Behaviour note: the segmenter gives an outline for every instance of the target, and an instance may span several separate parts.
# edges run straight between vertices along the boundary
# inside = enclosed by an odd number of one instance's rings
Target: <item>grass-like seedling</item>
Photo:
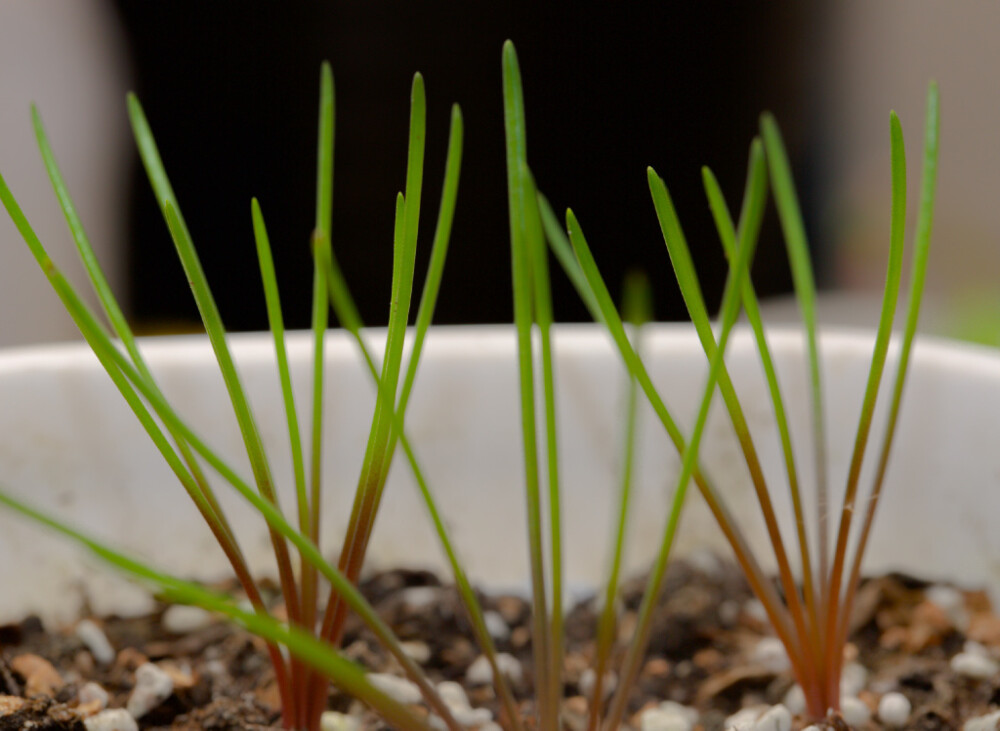
[[[272,472],[212,294],[140,104],[130,96],[129,112],[140,154],[191,286],[229,394],[254,477],[249,481],[214,451],[165,399],[101,272],[57,166],[38,114],[32,113],[42,157],[110,329],[86,305],[48,255],[1,177],[0,199],[87,342],[209,525],[254,609],[248,613],[232,600],[155,570],[108,547],[0,491],[0,503],[68,537],[122,571],[156,588],[168,600],[199,605],[222,614],[266,639],[281,698],[285,728],[317,730],[329,680],[368,704],[396,729],[430,729],[432,722],[386,696],[338,651],[348,610],[357,614],[417,686],[430,710],[451,731],[462,728],[432,683],[355,588],[396,447],[401,445],[450,566],[473,632],[492,668],[503,727],[521,731],[529,714],[532,726],[549,731],[561,729],[563,631],[560,481],[547,243],[596,319],[607,327],[630,376],[624,466],[610,568],[598,624],[589,728],[618,729],[640,666],[689,482],[694,481],[711,508],[785,646],[814,716],[837,707],[841,653],[865,544],[872,523],[894,431],[926,267],[937,148],[937,95],[931,87],[924,183],[908,314],[887,430],[857,552],[843,589],[847,535],[899,289],[905,209],[905,171],[899,122],[892,116],[893,206],[890,262],[884,307],[836,544],[830,565],[822,520],[818,568],[813,568],[787,419],[749,273],[765,205],[768,169],[789,248],[809,346],[819,483],[824,475],[821,389],[813,287],[805,238],[777,128],[767,116],[751,149],[747,187],[738,227],[733,224],[713,176],[705,170],[706,191],[730,265],[716,333],[712,328],[683,235],[663,181],[650,169],[649,184],[671,260],[709,364],[694,425],[686,438],[661,398],[642,361],[638,344],[643,305],[629,305],[631,328],[625,325],[602,279],[575,215],[567,210],[565,231],[535,184],[528,163],[523,94],[517,57],[509,41],[503,48],[503,80],[513,288],[531,577],[535,702],[520,707],[501,668],[482,613],[405,428],[405,414],[441,280],[457,194],[463,130],[458,106],[453,111],[443,194],[431,256],[405,369],[403,348],[412,296],[424,153],[425,104],[422,78],[413,79],[406,191],[396,195],[391,313],[380,366],[361,336],[362,323],[331,247],[334,104],[332,75],[325,64],[321,73],[316,222],[312,240],[314,264],[311,429],[304,440],[292,391],[280,303],[270,245],[260,205],[252,200],[251,216],[286,413],[296,500],[294,519],[287,518],[278,503]],[[613,654],[618,586],[627,521],[638,391],[642,389],[682,458],[673,499],[614,696],[605,710],[602,684]],[[324,341],[330,308],[355,340],[378,393],[350,520],[336,567],[322,558],[321,543]],[[782,440],[804,573],[801,593],[792,572],[757,455],[723,358],[741,308],[746,312],[759,346]],[[777,556],[783,603],[697,460],[715,389],[722,394],[743,449]],[[287,621],[277,621],[266,604],[212,488],[208,473],[214,473],[255,508],[270,530]],[[643,287],[628,286],[629,300],[641,303]],[[320,596],[320,577],[332,585],[327,597]]]
[[[409,359],[403,376],[403,345],[412,294],[422,180],[425,127],[425,97],[422,77],[415,75],[412,89],[409,155],[405,193],[396,196],[391,311],[381,372],[359,338],[360,319],[334,257],[330,244],[334,114],[333,78],[325,63],[321,73],[316,225],[311,239],[314,258],[313,319],[314,350],[310,458],[308,468],[290,378],[281,310],[269,240],[259,202],[251,201],[252,221],[287,419],[295,482],[297,529],[280,509],[267,454],[228,345],[221,318],[139,102],[130,95],[129,113],[140,154],[185,270],[227,388],[253,473],[253,486],[211,448],[177,413],[163,396],[100,269],[56,163],[37,111],[32,112],[39,147],[77,247],[112,331],[102,324],[51,260],[4,181],[0,177],[0,199],[81,332],[210,527],[256,613],[247,613],[198,587],[161,574],[29,508],[6,492],[0,495],[2,503],[73,538],[119,568],[159,588],[170,599],[192,603],[223,612],[271,642],[269,650],[282,703],[284,726],[299,729],[317,729],[329,679],[361,698],[401,728],[428,728],[427,723],[368,683],[361,670],[335,652],[346,609],[355,612],[387,648],[449,729],[461,728],[431,682],[355,588],[368,539],[396,444],[402,442],[450,558],[485,652],[496,659],[482,615],[452,549],[403,428],[404,415],[440,285],[457,194],[463,134],[461,111],[454,106],[441,207]],[[353,511],[339,567],[330,565],[319,552],[322,471],[324,340],[331,305],[361,346],[377,389],[377,400]],[[207,476],[208,467],[252,504],[269,526],[288,625],[272,618]],[[321,624],[317,610],[320,575],[332,585]],[[496,673],[498,694],[512,704],[512,696],[501,673]],[[277,643],[288,645],[292,656],[285,660]],[[299,557],[298,575],[293,564],[289,542]]]
[[[901,281],[906,207],[906,172],[902,130],[895,112],[890,115],[892,199],[889,260],[880,318],[832,553],[828,525],[826,442],[814,282],[804,228],[784,147],[775,120],[766,113],[761,120],[761,138],[752,143],[746,189],[738,226],[734,226],[716,179],[708,168],[703,168],[703,181],[710,206],[727,258],[734,259],[737,241],[758,236],[769,177],[787,247],[803,323],[811,390],[817,517],[816,562],[812,552],[786,410],[752,282],[743,282],[741,297],[763,366],[781,441],[801,565],[801,585],[796,580],[772,503],[771,493],[738,396],[724,365],[718,370],[718,386],[742,450],[776,558],[781,595],[770,582],[708,477],[695,466],[692,476],[733,549],[739,563],[787,651],[795,675],[804,690],[809,715],[818,718],[840,705],[840,678],[849,620],[860,578],[861,564],[883,487],[917,323],[927,266],[936,182],[939,128],[939,105],[936,85],[932,83],[928,92],[922,187],[911,269],[909,298],[890,403],[873,483],[848,571],[848,541],[857,505],[861,471],[888,350]],[[631,376],[641,387],[675,447],[686,457],[692,450],[628,339],[573,212],[569,211],[565,233],[547,202],[540,198],[548,242],[597,320],[605,324]],[[649,167],[648,182],[661,229],[687,309],[707,357],[715,364],[722,339],[714,334],[684,235],[664,181]],[[645,617],[641,617],[635,640],[629,649],[620,689],[613,700],[607,728],[613,729],[622,718],[629,689],[645,647]],[[653,572],[644,602],[655,596],[657,570]],[[600,706],[600,696],[591,697],[592,708]]]

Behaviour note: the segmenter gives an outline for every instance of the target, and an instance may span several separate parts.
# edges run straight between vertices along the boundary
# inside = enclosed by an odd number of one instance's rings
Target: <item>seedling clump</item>
[[[0,492],[0,503],[78,542],[118,569],[155,588],[168,600],[221,613],[266,640],[281,699],[284,728],[318,730],[330,682],[369,705],[395,729],[459,728],[489,720],[459,707],[449,686],[435,685],[356,588],[395,449],[401,446],[448,562],[470,625],[487,664],[505,729],[561,729],[564,655],[562,521],[549,256],[550,250],[620,354],[630,380],[624,466],[609,578],[603,589],[592,670],[587,685],[589,730],[620,728],[647,646],[688,484],[693,481],[711,509],[784,648],[812,719],[843,707],[840,684],[844,647],[863,556],[886,472],[917,320],[927,262],[936,175],[939,102],[934,84],[928,94],[924,171],[905,325],[875,480],[851,563],[847,562],[847,542],[856,508],[861,470],[887,353],[901,280],[906,199],[902,129],[894,113],[890,118],[893,204],[885,295],[839,523],[831,541],[825,453],[826,446],[815,288],[791,172],[775,121],[766,113],[751,147],[744,201],[735,224],[711,170],[703,169],[703,184],[730,268],[715,330],[667,187],[652,167],[646,171],[653,204],[674,270],[709,366],[695,420],[687,435],[674,419],[641,358],[641,323],[648,318],[648,290],[635,280],[627,286],[627,316],[623,321],[598,270],[577,216],[568,209],[564,226],[536,186],[529,163],[521,75],[512,43],[506,43],[502,61],[512,270],[531,582],[534,701],[523,707],[514,695],[488,626],[407,433],[404,420],[443,272],[457,196],[463,137],[462,112],[454,106],[438,221],[407,358],[403,347],[410,315],[424,163],[425,99],[422,76],[413,77],[406,183],[395,199],[391,310],[380,366],[361,336],[362,323],[331,246],[334,109],[333,77],[324,63],[320,83],[316,221],[311,242],[314,262],[312,393],[309,431],[303,436],[290,376],[281,305],[262,206],[251,200],[251,217],[284,403],[294,471],[295,510],[283,512],[258,425],[227,342],[225,329],[141,105],[133,95],[127,104],[138,149],[188,279],[228,392],[253,474],[248,480],[218,454],[164,397],[94,257],[36,110],[31,111],[41,154],[105,318],[87,306],[46,252],[2,177],[0,199],[84,337],[214,534],[253,609],[249,612],[231,598],[157,571]],[[785,406],[749,273],[769,189],[774,193],[801,310],[811,383],[817,514],[816,536],[810,534]],[[336,566],[321,553],[324,342],[331,310],[354,339],[378,390],[351,515]],[[642,391],[682,459],[666,525],[618,674],[612,674],[617,632],[616,604],[627,523],[638,394]],[[754,442],[725,362],[726,345],[742,310],[752,330],[772,399],[792,501],[800,576],[794,574]],[[767,577],[697,457],[715,391],[719,390],[741,446],[778,564],[778,588]],[[255,507],[269,528],[287,621],[279,620],[265,602],[211,484],[219,479]],[[346,659],[341,647],[348,611],[356,614],[393,657],[407,678],[406,690]],[[413,712],[418,696],[432,715]]]

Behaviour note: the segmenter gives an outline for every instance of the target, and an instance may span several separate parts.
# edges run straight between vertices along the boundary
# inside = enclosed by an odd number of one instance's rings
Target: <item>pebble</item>
[[[483,613],[483,620],[489,634],[495,641],[502,642],[507,641],[510,636],[510,628],[503,616],[499,612],[491,610]]]
[[[799,715],[805,712],[807,705],[803,689],[800,685],[795,684],[787,691],[782,702],[792,715]]]
[[[419,641],[406,641],[399,644],[404,653],[414,661],[420,664],[424,664],[430,660],[432,653],[430,648],[425,642]]]
[[[693,707],[687,706],[672,700],[666,700],[659,704],[659,709],[679,715],[687,720],[692,727],[699,721],[699,711]]]
[[[596,679],[596,674],[593,669],[588,667],[581,674],[578,682],[578,686],[581,694],[589,698],[593,692]],[[602,694],[605,698],[611,694],[617,686],[617,674],[609,671],[604,674],[602,689]]]
[[[640,714],[639,721],[641,731],[690,731],[694,727],[685,716],[674,711],[665,710],[661,707],[648,708]]]
[[[77,714],[83,718],[92,716],[102,711],[107,707],[109,699],[109,694],[103,687],[96,683],[92,682],[88,682],[80,688],[77,694],[78,702],[76,709]]]
[[[766,711],[758,718],[753,727],[754,731],[790,731],[792,719],[789,711],[784,705],[778,704],[770,708]]]
[[[963,731],[994,731],[1000,723],[1000,710],[985,715],[973,718],[967,720],[963,726]]]
[[[25,703],[24,699],[16,696],[4,695],[0,695],[0,717],[2,717],[13,713],[20,709]]]
[[[120,708],[105,710],[84,720],[83,723],[87,731],[138,731],[138,726],[135,719],[125,710]]]
[[[478,727],[493,720],[493,714],[488,708],[467,708],[465,709],[450,709],[457,722],[463,726]]]
[[[950,662],[951,669],[958,674],[971,679],[984,680],[993,677],[1000,669],[994,660],[978,653],[963,652],[955,655]]]
[[[321,716],[320,721],[320,727],[321,731],[359,731],[360,727],[360,722],[356,717],[346,714],[334,711],[324,711]]]
[[[765,711],[769,709],[769,706],[758,705],[742,709],[726,718],[723,725],[724,729],[734,729],[737,731],[749,731],[754,728],[756,722]]]
[[[978,655],[984,657],[990,657],[990,652],[982,643],[972,640],[967,640],[963,646],[963,652],[970,654]]]
[[[174,683],[170,675],[154,664],[148,662],[135,669],[135,686],[127,701],[126,708],[133,718],[138,719],[161,704],[173,693]]]
[[[790,662],[786,650],[779,639],[772,637],[765,637],[758,642],[751,652],[750,659],[752,663],[759,665],[776,674],[784,673],[790,669]]]
[[[868,706],[861,700],[852,696],[841,699],[841,714],[843,718],[850,726],[857,727],[862,726],[870,720],[871,712]]]
[[[733,600],[725,600],[718,606],[718,615],[721,624],[726,627],[731,627],[737,623],[741,609],[739,604]]]
[[[887,726],[894,727],[900,727],[904,725],[910,716],[911,710],[911,706],[910,702],[906,696],[898,692],[892,692],[884,694],[878,704],[877,714],[880,721]]]
[[[116,654],[105,633],[97,624],[90,620],[84,619],[77,624],[75,630],[76,637],[87,647],[96,662],[101,665],[109,665],[114,661]]]
[[[164,629],[173,634],[180,635],[192,633],[205,628],[212,623],[213,617],[211,613],[199,607],[184,605],[172,605],[162,614],[161,623]]]
[[[926,599],[942,609],[956,629],[966,633],[969,626],[970,617],[965,606],[965,599],[962,593],[953,587],[942,585],[934,585],[927,588],[924,593]]]
[[[466,681],[471,685],[481,685],[491,683],[493,678],[492,668],[485,655],[480,655],[468,668],[466,674]],[[508,653],[497,653],[497,663],[500,671],[516,684],[521,682],[523,675],[523,671],[520,661]]]
[[[66,684],[61,676],[49,661],[37,655],[27,653],[14,657],[10,662],[10,668],[25,678],[25,685],[24,692],[27,697],[42,696],[52,696]]]
[[[94,682],[87,682],[78,690],[78,699],[80,703],[89,703],[95,701],[100,701],[105,707],[109,699],[109,694],[102,686]]]
[[[464,689],[459,683],[452,681],[443,681],[437,685],[437,690],[443,702],[451,709],[466,709],[470,708],[468,697]]]
[[[708,577],[713,579],[722,576],[724,568],[723,563],[716,553],[708,549],[698,549],[688,553],[685,557],[686,562],[696,570]]]
[[[409,680],[385,673],[368,673],[366,677],[369,683],[399,703],[406,704],[414,704],[419,703],[422,697],[418,686]]]
[[[856,662],[849,662],[844,667],[841,674],[840,691],[842,697],[851,697],[856,696],[865,688],[868,678],[868,671],[864,666]]]
[[[743,606],[744,613],[749,617],[763,624],[769,624],[769,619],[766,610],[761,602],[758,599],[754,598],[745,602]]]
[[[418,611],[428,608],[440,602],[441,594],[439,587],[429,586],[415,586],[406,588],[400,592],[400,596],[404,605],[411,611]]]

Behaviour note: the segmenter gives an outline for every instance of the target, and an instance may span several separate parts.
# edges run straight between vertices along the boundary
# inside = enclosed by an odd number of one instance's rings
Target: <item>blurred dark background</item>
[[[817,14],[793,3],[680,3],[608,4],[243,2],[239,5],[185,1],[154,3],[120,1],[116,4],[133,64],[133,79],[228,326],[233,330],[265,328],[266,320],[249,215],[250,196],[259,197],[271,236],[288,325],[307,327],[311,284],[309,237],[314,215],[318,71],[323,58],[332,62],[336,81],[336,128],[333,245],[367,324],[384,324],[388,310],[394,195],[404,184],[410,82],[415,71],[423,73],[428,93],[428,136],[417,276],[422,277],[437,216],[451,103],[463,109],[466,133],[458,206],[436,322],[441,323],[508,322],[511,318],[500,54],[506,37],[515,41],[525,82],[529,155],[536,179],[559,213],[572,206],[616,295],[627,269],[644,269],[654,284],[658,319],[685,317],[647,189],[645,167],[652,164],[669,185],[711,303],[717,303],[726,271],[701,185],[700,165],[712,166],[735,212],[742,194],[747,151],[762,109],[775,111],[785,133],[804,197],[812,195],[803,140],[816,110],[809,108],[810,54]],[[148,330],[184,329],[198,317],[182,272],[138,159],[134,161],[129,192],[127,267],[132,315]],[[786,292],[791,284],[774,215],[770,215],[753,272],[761,295]],[[561,271],[554,278],[557,318],[572,321],[588,318]]]

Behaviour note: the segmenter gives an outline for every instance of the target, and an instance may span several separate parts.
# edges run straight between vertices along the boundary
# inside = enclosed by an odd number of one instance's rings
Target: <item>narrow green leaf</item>
[[[448,251],[456,203],[461,165],[464,134],[463,118],[458,104],[452,106],[451,122],[444,180],[438,219],[431,251],[430,261],[425,279],[417,314],[412,347],[396,410],[404,415],[415,378],[425,337],[432,321]]]
[[[743,287],[743,307],[752,329],[764,372],[780,438],[792,503],[802,569],[803,592],[809,619],[808,628],[814,656],[818,657],[822,649],[819,634],[819,598],[815,586],[810,549],[789,425],[773,360],[764,330],[760,309],[752,282],[748,277]],[[767,177],[762,144],[758,138],[752,142],[743,204],[740,217],[740,229],[747,228],[750,235],[756,236],[760,229],[766,195]],[[703,178],[707,196],[727,259],[734,258],[737,234],[718,183],[709,168],[703,168]]]
[[[82,334],[101,362],[114,366],[107,370],[113,379],[123,375],[170,430],[176,433],[254,508],[274,531],[291,542],[303,557],[327,579],[346,603],[372,631],[420,688],[428,702],[448,721],[447,708],[421,670],[403,650],[393,634],[354,586],[341,572],[326,561],[317,547],[307,536],[293,528],[278,508],[251,488],[193,429],[181,419],[159,391],[149,384],[115,345],[111,338],[65,277],[47,256],[36,235],[11,194],[4,180],[0,176],[0,198],[32,251],[39,253],[42,269]]]
[[[841,583],[847,557],[847,544],[854,511],[861,470],[888,349],[900,289],[905,231],[906,205],[906,174],[905,151],[901,125],[895,112],[890,112],[890,125],[892,186],[892,199],[890,229],[890,250],[880,318],[849,469],[831,569],[829,604],[827,615],[827,655],[832,658],[841,649],[838,643],[840,616]]]
[[[637,381],[672,443],[681,455],[686,448],[686,441],[664,401],[653,383],[643,362],[639,359],[630,343],[620,317],[594,259],[582,230],[571,211],[567,211],[568,233],[578,262],[601,313],[601,318],[618,351],[627,370]],[[722,502],[716,490],[699,468],[695,470],[694,479],[716,521],[733,548],[734,554],[754,592],[760,599],[778,635],[787,646],[795,647],[790,618],[775,589],[757,561],[737,523]],[[795,668],[801,665],[801,658],[793,652],[789,658]]]
[[[842,612],[843,621],[839,630],[841,637],[846,637],[847,625],[846,618],[850,616],[854,599],[860,579],[861,565],[881,495],[896,428],[913,342],[916,332],[927,269],[936,192],[940,129],[940,103],[937,83],[932,81],[927,93],[925,133],[921,191],[910,276],[910,284],[904,329],[885,429],[883,435],[878,464],[864,521],[856,548]]]
[[[254,418],[226,342],[223,324],[196,251],[161,160],[153,137],[140,104],[133,94],[128,99],[130,119],[140,155],[165,218],[218,362],[241,432],[259,490],[268,500],[278,505],[269,466]],[[271,538],[277,559],[280,582],[290,617],[299,617],[299,605],[295,590],[295,583],[286,543],[272,531]]]
[[[814,452],[817,492],[817,523],[819,527],[818,571],[825,595],[829,564],[829,502],[827,482],[826,442],[821,370],[818,345],[816,305],[816,291],[805,230],[788,159],[777,124],[771,114],[764,114],[760,121],[761,132],[770,174],[771,184],[784,236],[793,278],[793,282],[804,328],[808,355],[812,411]]]
[[[279,292],[268,233],[258,200],[254,197],[251,202],[251,212],[254,233],[265,296],[270,330],[274,341],[276,358],[287,422],[298,506],[300,531],[309,531],[309,501],[306,489],[304,459],[298,420],[291,380],[285,336],[285,330]]]
[[[532,589],[532,644],[535,667],[537,704],[539,724],[544,728],[555,728],[558,698],[552,698],[554,662],[550,632],[545,569],[535,399],[532,335],[534,316],[531,254],[528,241],[526,205],[529,186],[525,172],[527,164],[524,102],[520,71],[513,44],[508,40],[503,47],[502,68],[512,276],[520,387],[520,410],[525,471],[525,490]]]
[[[525,238],[533,288],[534,320],[539,332],[547,472],[549,531],[549,564],[552,576],[550,590],[550,658],[550,694],[557,702],[562,696],[561,669],[564,646],[563,625],[563,570],[559,455],[555,398],[556,392],[551,332],[553,321],[553,314],[548,265],[548,254],[539,210],[537,189],[528,166],[522,163],[523,194]]]
[[[648,644],[653,611],[659,598],[673,540],[680,518],[687,487],[696,469],[700,443],[717,383],[723,368],[725,350],[730,334],[739,314],[743,282],[747,277],[757,241],[744,235],[741,239],[737,255],[731,266],[724,291],[722,309],[722,323],[717,347],[710,357],[710,366],[697,417],[687,447],[683,450],[681,472],[676,485],[670,513],[656,561],[650,575],[637,616],[636,629],[625,658],[619,686],[610,707],[607,728],[617,729],[624,715],[629,694],[632,689]],[[569,227],[572,241],[573,229],[578,227],[570,212]]]
[[[100,266],[59,168],[43,126],[41,117],[36,108],[32,105],[32,119],[38,145],[53,188],[59,201],[82,262],[108,321],[122,342],[133,362],[150,384],[158,388],[154,378],[139,350],[132,332]],[[193,484],[189,485],[181,478],[187,489],[195,489],[204,497],[209,513],[205,514],[206,518],[224,538],[234,558],[242,564],[242,554],[226,517],[200,467],[187,446],[174,434],[170,434],[186,466],[185,473],[189,472]],[[173,451],[165,439],[162,446]],[[237,574],[247,574],[235,565]]]
[[[601,311],[573,252],[572,246],[556,215],[544,195],[538,193],[538,202],[546,238],[553,253],[556,257],[595,322],[602,322]]]
[[[616,607],[631,497],[638,428],[638,386],[636,377],[628,375],[625,417],[625,430],[622,449],[622,471],[618,504],[617,520],[613,534],[611,559],[604,591],[603,605],[597,625],[595,657],[593,665],[595,681],[589,698],[588,729],[594,731],[598,728],[605,691],[604,683],[616,634]],[[642,326],[653,318],[652,292],[648,279],[642,273],[632,273],[626,277],[623,289],[623,315],[633,328],[633,344],[637,355],[641,360]]]
[[[207,590],[196,584],[181,580],[158,571],[137,560],[117,551],[53,518],[30,507],[14,498],[4,490],[0,489],[0,504],[80,545],[117,570],[158,589],[169,601],[197,606],[220,614],[264,639],[285,645],[296,656],[330,678],[339,688],[370,706],[388,722],[401,728],[429,731],[431,727],[405,707],[370,684],[363,669],[303,630],[280,622],[264,613],[253,613],[242,610],[229,598]]]
[[[402,216],[397,215],[396,237],[394,243],[393,270],[390,310],[380,382],[388,388],[379,390],[367,448],[355,496],[351,517],[341,553],[340,564],[352,581],[358,578],[390,466],[388,459],[392,420],[389,415],[393,412],[399,385],[403,348],[411,303],[422,185],[426,130],[426,102],[422,76],[418,73],[414,77],[412,87],[407,173]],[[346,616],[344,607],[331,592],[324,618],[321,636],[337,641]]]
[[[718,386],[738,439],[747,465],[778,565],[779,576],[797,635],[797,647],[810,657],[809,634],[797,586],[777,520],[761,463],[741,405],[724,362],[720,367]],[[717,346],[689,249],[665,184],[652,168],[647,168],[647,176],[652,197],[664,240],[673,266],[681,293],[707,358],[712,359]],[[754,196],[753,209],[762,210],[765,200],[759,187],[750,190]],[[737,295],[742,298],[744,284]]]
[[[459,595],[467,612],[476,640],[491,666],[495,689],[515,729],[519,731],[523,728],[513,695],[506,677],[499,667],[496,647],[486,626],[482,609],[450,538],[427,479],[405,431],[401,409],[393,413],[393,428],[406,457],[444,552],[450,565]],[[350,292],[342,278],[338,280],[328,268],[331,302],[338,318],[343,322],[355,306]],[[356,328],[351,331],[358,349],[366,363],[376,389],[382,389],[379,379],[379,370],[361,334],[361,323],[359,319]],[[334,265],[331,261],[328,265],[331,269]],[[341,312],[341,307],[347,308],[345,312]]]

